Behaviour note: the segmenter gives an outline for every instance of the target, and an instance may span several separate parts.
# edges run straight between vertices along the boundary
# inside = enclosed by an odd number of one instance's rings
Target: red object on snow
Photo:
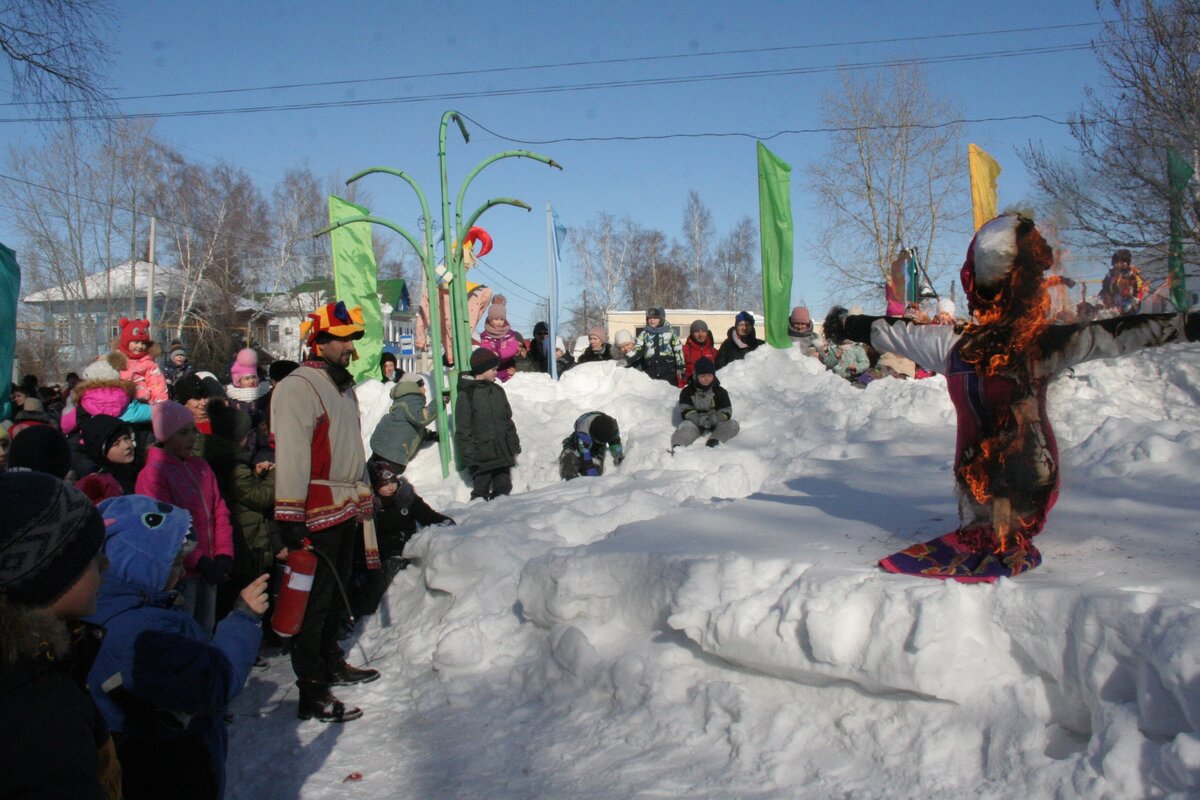
[[[344,778],[343,782],[357,782],[362,780],[362,774],[359,772],[352,772]]]
[[[283,578],[278,594],[272,619],[272,628],[280,637],[289,637],[298,633],[302,626],[310,594],[317,565],[317,556],[309,549],[295,549],[290,552],[287,559]]]

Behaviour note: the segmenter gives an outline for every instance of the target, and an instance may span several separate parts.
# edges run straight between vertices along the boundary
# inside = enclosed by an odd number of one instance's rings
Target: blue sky
[[[898,57],[936,58],[1085,43],[1099,35],[1099,27],[1054,27],[1096,23],[1099,17],[1091,0],[1009,3],[1003,15],[961,2],[644,2],[565,3],[141,2],[118,2],[110,83],[116,97],[345,81],[339,85],[120,100],[121,111],[162,113],[359,100],[403,100],[362,106],[159,118],[155,133],[200,162],[227,161],[244,169],[268,192],[290,166],[308,166],[319,176],[347,176],[369,166],[388,166],[410,171],[437,202],[436,135],[441,113],[453,108],[469,116],[470,144],[454,133],[448,147],[452,194],[472,165],[493,152],[520,146],[546,154],[565,166],[560,172],[526,160],[493,165],[472,183],[466,206],[471,209],[490,196],[514,196],[531,203],[534,212],[495,208],[482,220],[497,242],[484,281],[508,296],[514,327],[531,329],[536,296],[547,294],[544,208],[551,201],[566,225],[586,225],[602,210],[679,237],[688,191],[698,191],[722,236],[745,214],[757,219],[754,137],[821,126],[820,97],[837,82],[835,66]],[[1102,86],[1102,77],[1089,50],[931,63],[927,68],[932,87],[957,99],[968,119],[1040,114],[1059,119],[1080,108],[1084,84]],[[767,145],[793,167],[793,202],[797,233],[794,294],[822,313],[828,304],[821,269],[805,252],[805,237],[820,222],[804,188],[804,168],[829,146],[825,133],[775,135]],[[1033,198],[1016,148],[1039,140],[1055,151],[1070,146],[1065,127],[1037,119],[970,124],[967,137],[1001,161],[1000,205]],[[375,212],[414,229],[419,208],[411,191],[394,178],[369,178]],[[750,136],[515,144],[484,131],[527,140],[739,132]],[[688,83],[583,89],[581,84],[688,76]],[[0,124],[0,142],[18,144],[38,136],[32,125]],[[732,79],[731,73],[817,68],[807,72]],[[19,249],[10,220],[0,217],[0,235]],[[1025,32],[919,39],[1017,28]],[[574,87],[564,91],[527,92],[538,87]],[[962,203],[970,204],[964,167]],[[623,59],[622,63],[562,64]]]

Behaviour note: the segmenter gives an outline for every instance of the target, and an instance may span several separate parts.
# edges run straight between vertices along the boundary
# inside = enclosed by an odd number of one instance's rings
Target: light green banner
[[[344,302],[347,308],[361,307],[365,328],[364,337],[355,344],[359,359],[351,363],[349,370],[357,382],[380,375],[380,359],[383,347],[383,330],[381,306],[377,292],[377,269],[372,250],[371,223],[361,222],[335,228],[331,233],[331,245],[336,299]],[[369,210],[338,197],[329,195],[329,211],[331,223],[340,219],[369,214]]]
[[[763,295],[765,324],[764,340],[774,347],[784,349],[792,346],[787,332],[790,309],[793,270],[793,245],[794,235],[790,196],[790,167],[759,142],[757,146]]]

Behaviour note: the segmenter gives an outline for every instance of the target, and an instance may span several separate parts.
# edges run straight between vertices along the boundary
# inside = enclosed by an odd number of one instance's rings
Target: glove
[[[227,581],[230,577],[233,566],[233,560],[231,556],[225,555],[219,555],[214,558],[201,557],[195,567],[205,582],[214,585],[218,585]]]
[[[307,526],[302,523],[292,522],[279,522],[280,538],[283,544],[289,549],[300,549],[303,545],[303,541],[308,535],[308,531]]]
[[[624,459],[625,455],[621,443],[615,443],[610,446],[610,451],[612,455],[614,465],[620,465]]]

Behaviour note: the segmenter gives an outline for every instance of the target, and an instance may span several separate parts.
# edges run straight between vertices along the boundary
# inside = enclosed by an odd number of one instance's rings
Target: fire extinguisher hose
[[[351,605],[344,585],[331,559],[320,550],[310,544],[308,549],[315,554],[326,563],[336,583],[342,598],[352,626],[356,623],[356,619],[352,611]]]

